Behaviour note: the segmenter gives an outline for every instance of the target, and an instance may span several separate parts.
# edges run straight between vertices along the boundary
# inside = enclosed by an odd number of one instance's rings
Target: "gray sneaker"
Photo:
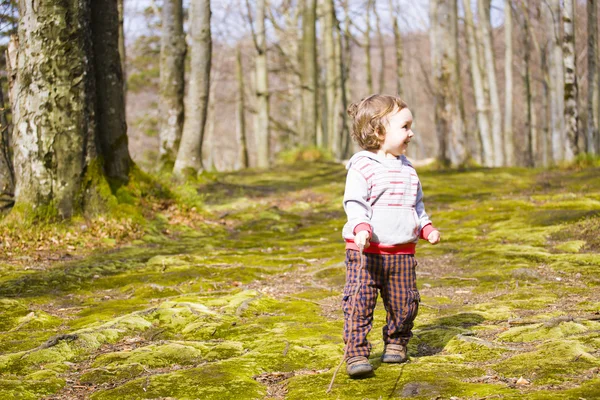
[[[384,363],[404,363],[407,359],[407,347],[404,345],[391,344],[387,344],[385,347],[384,352],[380,360]]]
[[[356,377],[361,377],[370,374],[373,370],[373,368],[366,357],[361,356],[357,356],[351,358],[347,360],[347,372],[349,376],[353,378]]]

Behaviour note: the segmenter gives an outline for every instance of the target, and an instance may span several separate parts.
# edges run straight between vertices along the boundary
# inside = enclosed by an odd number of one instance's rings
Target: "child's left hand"
[[[432,244],[436,244],[439,243],[441,238],[440,233],[438,230],[433,230],[428,236],[427,240]]]

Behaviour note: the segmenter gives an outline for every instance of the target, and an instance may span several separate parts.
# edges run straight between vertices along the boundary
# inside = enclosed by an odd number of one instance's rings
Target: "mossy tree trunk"
[[[211,12],[209,0],[191,1],[189,11],[190,15],[189,20],[191,43],[190,47],[191,55],[191,61],[188,98],[182,137],[176,161],[174,167],[174,174],[180,175],[203,170],[202,157],[202,147],[206,125],[210,86],[210,79],[212,44],[210,22]]]
[[[256,90],[257,112],[255,119],[255,131],[254,133],[256,145],[256,165],[260,168],[267,168],[270,164],[270,140],[269,117],[269,93],[268,78],[267,55],[266,36],[265,29],[266,7],[266,0],[257,0],[257,6],[255,44],[257,53],[255,61],[256,75]]]
[[[11,127],[9,126],[8,119],[6,116],[8,107],[5,101],[2,86],[0,81],[0,209],[3,209],[13,204],[14,198],[14,172],[12,163],[12,159],[10,138]]]
[[[93,43],[97,106],[96,110],[97,130],[102,155],[104,159],[104,166],[105,172],[111,183],[124,184],[128,182],[130,170],[132,163],[128,148],[127,126],[125,115],[125,101],[124,97],[122,65],[119,50],[119,12],[117,4],[114,0],[92,0],[91,5],[91,26]]]
[[[316,0],[305,0],[304,5],[302,22],[303,26],[302,43],[302,89],[302,130],[303,146],[316,145],[318,123],[318,89],[317,85],[318,81],[317,72],[318,67],[317,62],[316,39]]]
[[[430,5],[430,20],[432,21],[431,38],[432,45],[431,50],[434,80],[435,110],[435,116],[436,132],[439,144],[438,153],[438,159],[443,164],[463,165],[467,158],[466,143],[462,108],[460,102],[461,95],[460,90],[458,44],[457,1],[449,0],[437,0]]]
[[[563,10],[562,17],[564,26],[563,47],[564,73],[564,95],[565,101],[564,108],[566,140],[564,144],[565,151],[564,156],[564,160],[571,161],[577,153],[578,129],[578,109],[577,105],[578,95],[578,86],[576,70],[575,43],[575,25],[574,4],[573,0],[565,0]]]
[[[58,0],[39,2],[32,0],[21,0],[19,4],[19,48],[11,57],[10,63],[17,71],[13,87],[18,96],[12,97],[15,180],[15,206],[23,209],[34,208],[39,214],[49,210],[65,217],[69,217],[81,202],[78,196],[87,161],[96,155],[94,83],[91,50],[90,8],[87,0],[67,2]]]
[[[534,97],[532,84],[530,54],[532,50],[531,39],[532,32],[530,28],[529,11],[527,7],[523,7],[523,30],[522,34],[523,44],[523,66],[522,71],[524,83],[526,106],[526,131],[524,137],[524,162],[526,167],[533,167],[535,163],[534,147],[535,137],[535,114],[533,108],[533,97]]]
[[[160,121],[160,137],[159,160],[160,167],[171,167],[176,157],[182,134],[184,115],[184,64],[186,48],[185,37],[183,26],[183,11],[182,0],[164,0],[162,8],[162,23],[160,69],[160,102],[161,106]]]

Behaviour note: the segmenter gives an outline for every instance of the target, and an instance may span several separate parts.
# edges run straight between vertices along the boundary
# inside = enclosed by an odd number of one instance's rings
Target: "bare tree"
[[[316,0],[306,0],[304,4],[303,16],[302,20],[303,26],[302,46],[303,62],[302,85],[303,90],[302,95],[302,99],[303,113],[302,117],[303,145],[307,146],[316,144],[318,124],[318,116],[317,109],[318,105],[317,68],[316,35]]]
[[[587,108],[587,124],[586,147],[586,152],[593,154],[597,153],[598,149],[596,148],[598,131],[594,115],[596,114],[597,106],[598,87],[597,54],[597,38],[598,32],[597,9],[597,5],[595,0],[587,0],[587,10],[588,18],[587,22],[588,40],[587,44],[588,62],[588,85]]]
[[[526,106],[526,131],[524,145],[525,166],[533,167],[535,163],[534,151],[535,149],[535,115],[532,102],[533,96],[533,91],[531,75],[531,54],[532,48],[531,41],[532,31],[530,27],[529,10],[525,4],[521,3],[523,11],[523,32],[522,36],[523,42],[523,67],[522,71],[524,83]]]
[[[469,0],[462,0],[463,7],[465,11],[465,27],[469,58],[471,74],[475,96],[475,100],[477,113],[477,119],[482,148],[482,161],[484,165],[490,167],[494,165],[493,158],[492,140],[490,132],[490,126],[488,116],[488,111],[485,97],[481,67],[479,61],[477,38],[475,33],[473,16]]]
[[[340,156],[340,145],[339,141],[340,137],[335,130],[335,122],[337,114],[336,103],[336,96],[339,79],[338,74],[336,50],[335,45],[334,28],[337,24],[337,20],[335,14],[334,0],[325,0],[323,4],[324,5],[323,26],[323,39],[326,68],[325,83],[325,95],[326,99],[325,106],[326,114],[325,123],[328,148],[332,151],[336,158]]]
[[[159,155],[159,166],[168,168],[173,166],[182,136],[184,117],[184,64],[186,49],[185,35],[183,28],[183,9],[182,0],[164,0],[162,8],[162,24],[160,66],[160,102],[162,111],[159,115],[160,142]]]
[[[493,51],[492,34],[490,19],[490,6],[491,0],[478,0],[478,14],[482,32],[482,40],[484,55],[485,65],[484,69],[488,84],[491,114],[491,123],[493,150],[494,166],[501,166],[504,161],[504,149],[502,137],[502,117],[495,70],[495,59]]]
[[[578,86],[576,70],[575,44],[574,27],[575,23],[574,18],[574,4],[573,0],[564,0],[564,4],[562,16],[564,25],[563,47],[564,73],[565,78],[564,83],[565,108],[564,109],[566,134],[565,153],[565,160],[571,161],[577,153],[578,127],[578,109],[577,105],[578,91]]]
[[[189,28],[191,58],[189,86],[187,107],[185,111],[185,117],[182,137],[174,167],[174,174],[181,175],[196,172],[203,169],[202,160],[202,147],[206,124],[209,99],[212,44],[210,23],[211,13],[210,0],[196,0],[191,2],[189,12],[190,30]]]
[[[375,15],[376,27],[377,39],[379,51],[380,61],[380,66],[378,80],[378,92],[383,93],[385,89],[385,66],[386,62],[385,47],[385,43],[383,34],[382,30],[380,17],[375,4],[374,3],[373,10]]]
[[[236,76],[238,84],[236,111],[236,117],[237,121],[236,128],[236,136],[238,148],[238,158],[241,168],[249,168],[249,161],[246,137],[245,108],[245,96],[244,92],[245,88],[241,49],[240,49],[239,45],[236,50]]]
[[[366,18],[365,25],[366,23],[365,36],[365,65],[366,69],[367,89],[369,94],[374,93],[373,82],[372,64],[371,57],[371,10],[374,4],[374,0],[368,0],[366,7]]]
[[[460,103],[460,91],[458,43],[457,3],[453,0],[437,0],[430,3],[431,36],[431,46],[434,82],[436,131],[439,145],[438,158],[441,163],[459,165],[466,161],[467,155],[462,111]]]
[[[505,43],[505,101],[504,124],[504,148],[505,164],[509,166],[514,165],[514,144],[513,121],[513,61],[512,28],[512,0],[504,0],[504,9],[505,21],[504,25]]]
[[[403,96],[402,82],[403,72],[403,48],[402,39],[399,27],[398,20],[399,12],[398,7],[395,6],[394,0],[389,0],[389,4],[391,16],[393,20],[393,29],[395,49],[396,63],[396,91],[398,96]]]
[[[10,139],[11,133],[10,135],[11,128],[8,121],[7,114],[7,104],[5,103],[2,85],[0,85],[0,209],[3,209],[13,204],[14,200],[14,169],[12,163],[12,153]]]
[[[255,60],[256,76],[256,89],[257,112],[255,120],[255,130],[256,152],[257,154],[256,161],[258,168],[267,168],[270,163],[270,144],[269,121],[269,95],[266,38],[265,30],[266,0],[257,0],[257,7],[255,45],[257,53]]]

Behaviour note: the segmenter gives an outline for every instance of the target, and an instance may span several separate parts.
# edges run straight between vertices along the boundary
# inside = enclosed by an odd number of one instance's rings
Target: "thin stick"
[[[331,391],[334,381],[339,370],[347,358],[348,349],[352,339],[353,323],[353,317],[356,306],[357,299],[361,284],[360,276],[364,267],[363,254],[363,248],[359,246],[360,260],[360,265],[357,278],[357,283],[352,299],[352,306],[349,321],[349,337],[345,347],[343,358],[335,370],[328,388],[326,392],[327,394]]]

